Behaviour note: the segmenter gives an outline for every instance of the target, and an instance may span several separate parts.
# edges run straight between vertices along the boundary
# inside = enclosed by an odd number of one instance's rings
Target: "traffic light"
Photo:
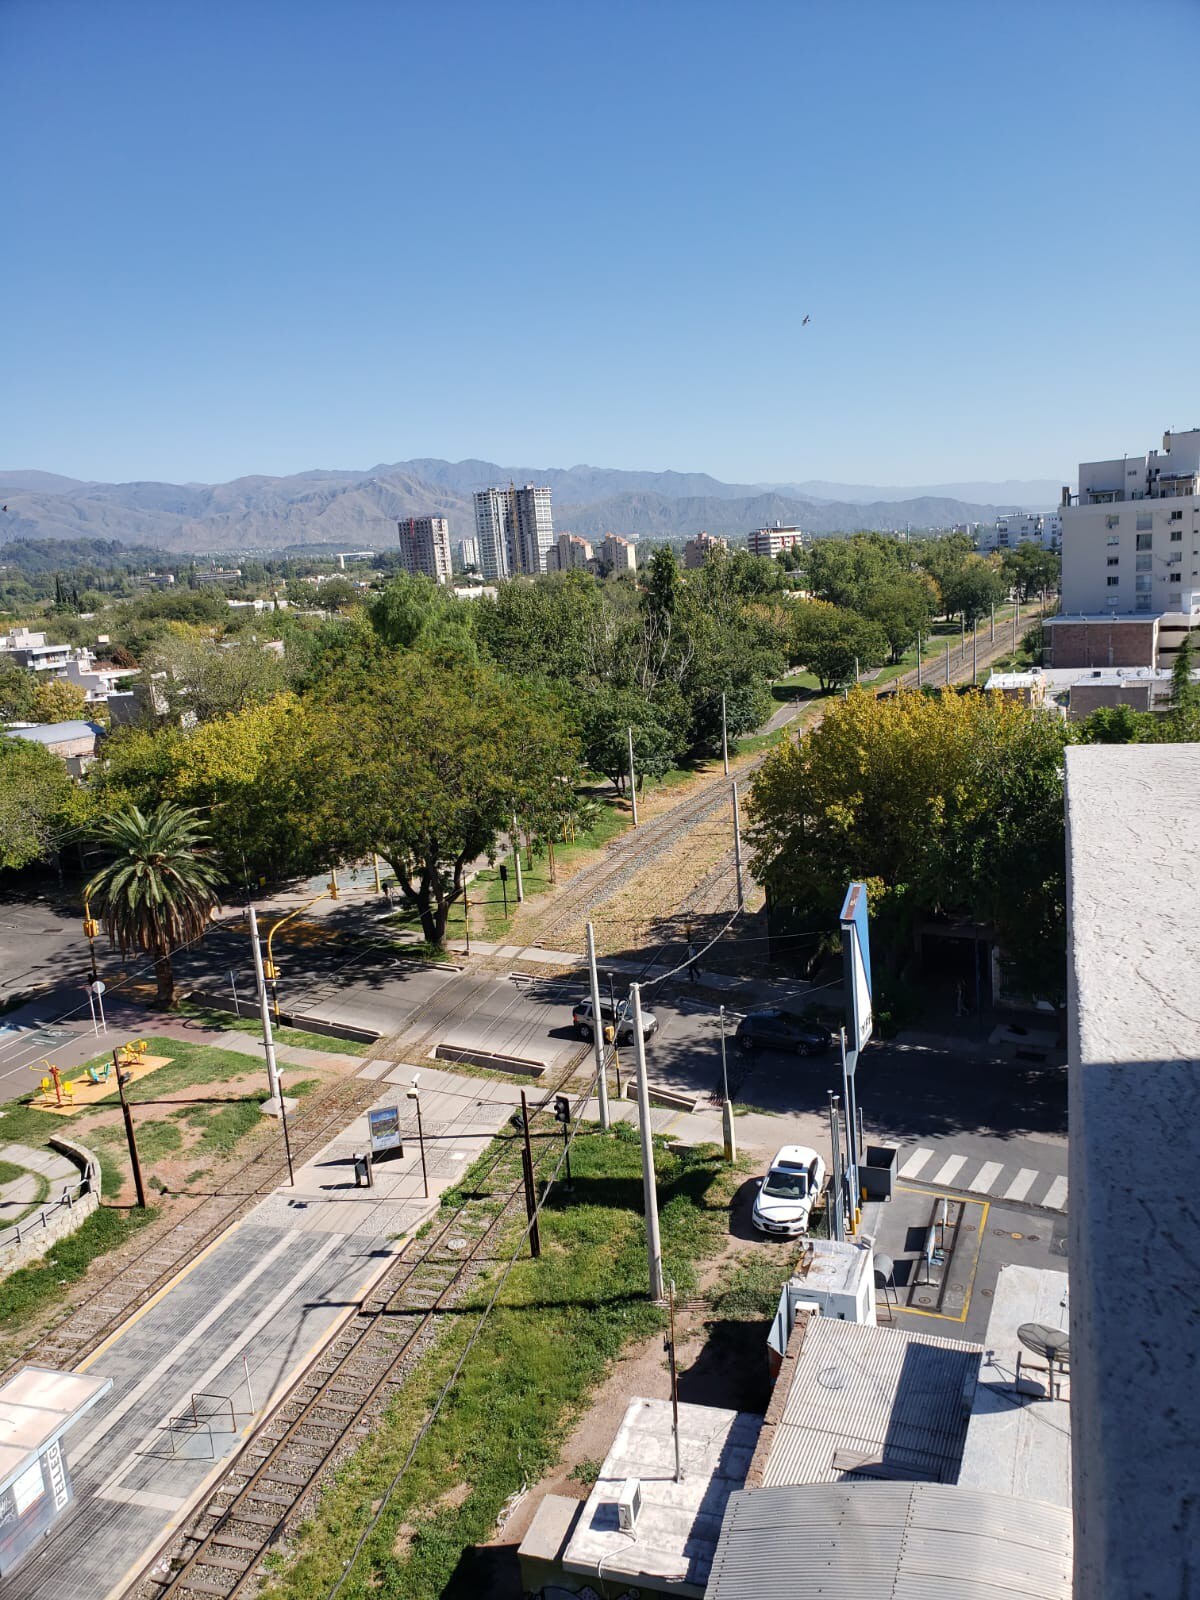
[[[554,1113],[556,1121],[564,1125],[568,1124],[571,1119],[571,1111],[569,1098],[565,1095],[557,1095],[555,1099]]]

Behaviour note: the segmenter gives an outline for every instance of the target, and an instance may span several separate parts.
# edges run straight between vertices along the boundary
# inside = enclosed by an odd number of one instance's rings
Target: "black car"
[[[747,1052],[760,1047],[791,1051],[804,1056],[824,1053],[830,1049],[833,1039],[828,1029],[799,1015],[776,1009],[766,1009],[747,1014],[738,1025],[737,1038],[739,1046]]]

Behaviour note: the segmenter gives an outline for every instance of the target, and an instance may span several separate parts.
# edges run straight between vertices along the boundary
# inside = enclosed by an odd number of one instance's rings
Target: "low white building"
[[[977,544],[981,552],[988,553],[1013,549],[1024,543],[1032,544],[1039,548],[1054,551],[1061,549],[1062,537],[1062,525],[1061,510],[1046,513],[1022,511],[1000,516],[993,525],[979,524],[977,531]]]

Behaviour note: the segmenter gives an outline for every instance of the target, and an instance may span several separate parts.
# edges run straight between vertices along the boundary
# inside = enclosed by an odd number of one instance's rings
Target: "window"
[[[1180,521],[1181,523],[1183,515],[1182,510],[1175,510],[1170,513],[1170,521],[1175,522]]]
[[[1109,575],[1106,580],[1107,586],[1111,588],[1119,585],[1119,576],[1113,575]]]
[[[1140,575],[1135,578],[1135,588],[1138,593],[1148,593],[1151,589],[1153,580],[1151,576],[1147,575]]]
[[[1139,514],[1136,520],[1136,530],[1140,532],[1152,530],[1153,525],[1153,518],[1151,514]]]
[[[1119,547],[1120,543],[1120,539],[1118,535],[1107,539],[1107,546],[1110,548]]]
[[[1174,528],[1170,530],[1170,539],[1173,543],[1182,541],[1182,528]]]
[[[1149,554],[1140,554],[1135,557],[1135,570],[1138,572],[1149,572],[1152,568],[1153,557]]]
[[[1152,549],[1152,534],[1139,533],[1136,537],[1136,549],[1139,551],[1148,551]]]
[[[1113,515],[1111,514],[1106,517],[1106,526],[1109,530],[1120,526],[1120,518],[1119,514]]]
[[[1181,583],[1181,572],[1173,572],[1169,574],[1169,582],[1173,584],[1177,584]]]
[[[1109,567],[1115,567],[1119,565],[1119,556],[1111,556],[1107,558],[1106,565]]]
[[[1136,610],[1147,612],[1151,610],[1151,598],[1149,594],[1138,594],[1136,597]]]

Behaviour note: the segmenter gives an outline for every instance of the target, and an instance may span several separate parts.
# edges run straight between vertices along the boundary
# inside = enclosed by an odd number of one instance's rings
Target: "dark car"
[[[591,1000],[583,1000],[573,1007],[572,1020],[578,1037],[589,1042],[595,1036]],[[619,1000],[616,1004],[617,1027],[616,1038],[618,1043],[627,1043],[633,1041],[634,1027],[632,1010],[627,1000]],[[658,1021],[654,1013],[643,1008],[642,1013],[643,1040],[649,1040],[658,1028]],[[612,1026],[614,1014],[612,1002],[602,998],[600,1008],[602,1029],[606,1030]]]
[[[737,1038],[740,1047],[747,1052],[759,1047],[790,1051],[802,1055],[820,1054],[829,1050],[833,1042],[831,1033],[822,1025],[795,1014],[777,1009],[767,1009],[747,1014],[738,1025]]]

